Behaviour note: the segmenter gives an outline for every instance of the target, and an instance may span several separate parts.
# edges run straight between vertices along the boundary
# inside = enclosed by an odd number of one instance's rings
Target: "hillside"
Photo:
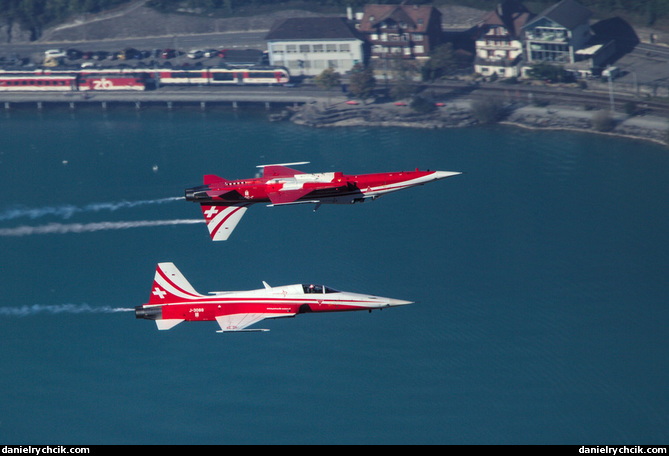
[[[228,18],[202,16],[194,14],[162,13],[146,6],[146,0],[137,0],[122,7],[96,14],[85,14],[77,16],[65,23],[43,30],[37,42],[52,42],[97,40],[139,37],[152,37],[242,31],[256,31],[269,30],[276,20],[291,17],[323,16],[323,14],[294,9],[277,11],[255,16],[243,16]],[[474,26],[486,12],[463,6],[447,5],[439,8],[443,14],[443,24],[445,28],[461,28]],[[22,29],[16,24],[10,25],[0,25],[0,42],[30,42],[32,33]],[[347,12],[343,10],[334,14],[343,16]]]

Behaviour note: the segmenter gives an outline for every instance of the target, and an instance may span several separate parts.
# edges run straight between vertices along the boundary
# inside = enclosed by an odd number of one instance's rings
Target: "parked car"
[[[197,49],[193,50],[190,50],[187,55],[188,58],[195,59],[201,58],[204,54],[205,53],[201,50]]]
[[[215,57],[217,55],[218,51],[217,49],[208,49],[204,51],[204,57],[207,58]]]
[[[45,58],[63,58],[67,56],[66,52],[62,49],[51,49],[46,51],[45,52]]]
[[[168,59],[176,57],[176,51],[173,49],[164,49],[162,53],[162,58]]]
[[[83,52],[79,50],[75,49],[68,49],[66,52],[67,58],[70,60],[77,60],[83,57]]]
[[[137,57],[138,52],[136,49],[132,48],[126,48],[120,53],[119,57],[120,59],[129,60]]]

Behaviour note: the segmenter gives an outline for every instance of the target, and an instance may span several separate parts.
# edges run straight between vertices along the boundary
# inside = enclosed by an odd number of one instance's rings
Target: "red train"
[[[73,91],[143,91],[161,86],[178,85],[267,85],[284,84],[290,81],[290,73],[283,67],[241,67],[235,68],[166,69],[85,69],[70,71],[66,70],[0,71],[0,92],[8,92],[28,91],[32,92]]]

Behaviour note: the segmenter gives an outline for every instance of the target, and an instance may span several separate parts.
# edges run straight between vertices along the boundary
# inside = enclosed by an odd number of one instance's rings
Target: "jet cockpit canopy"
[[[336,293],[340,293],[340,291],[323,285],[307,284],[302,284],[303,289],[305,294],[317,294]]]

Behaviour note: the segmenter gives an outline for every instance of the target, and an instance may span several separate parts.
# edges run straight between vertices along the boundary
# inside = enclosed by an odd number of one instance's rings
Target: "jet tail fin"
[[[196,298],[204,296],[195,290],[185,277],[181,273],[173,263],[159,263],[157,267],[150,297],[149,305],[158,304],[167,304]]]
[[[214,205],[202,204],[201,207],[212,241],[226,241],[244,214],[250,204],[248,203],[238,203],[240,204],[220,205]]]

